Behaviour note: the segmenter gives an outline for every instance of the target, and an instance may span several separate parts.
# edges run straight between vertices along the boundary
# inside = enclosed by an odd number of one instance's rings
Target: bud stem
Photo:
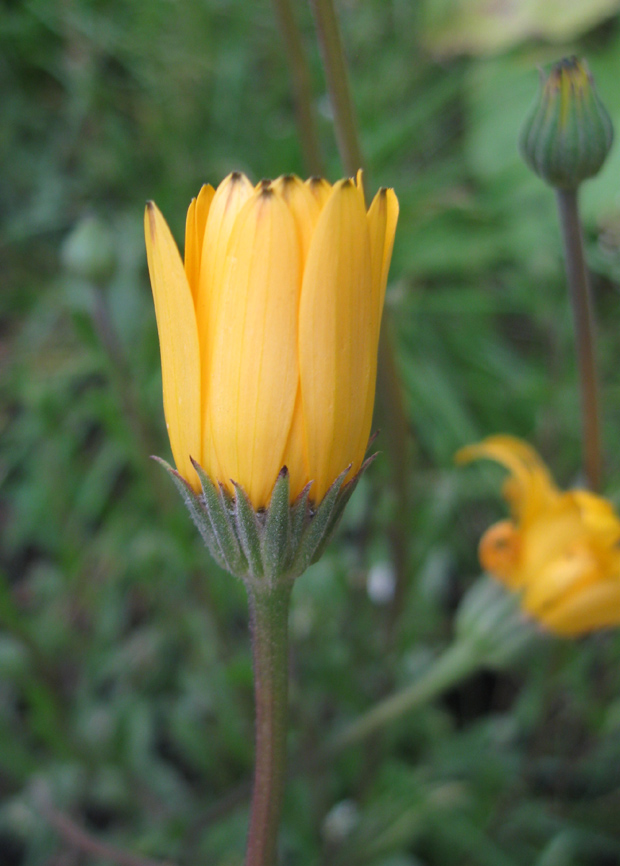
[[[254,780],[245,866],[272,866],[275,862],[278,829],[282,806],[286,769],[287,697],[288,689],[288,616],[291,586],[289,581],[281,581],[279,586],[248,587],[255,689],[256,716],[255,737],[256,748]]]
[[[311,5],[315,20],[319,45],[321,52],[334,117],[334,121],[340,154],[346,172],[354,177],[357,170],[364,167],[355,114],[354,104],[351,96],[348,72],[338,21],[332,0],[311,0]]]
[[[577,359],[580,379],[584,465],[589,487],[595,491],[600,489],[602,464],[599,423],[598,388],[594,343],[594,320],[591,295],[585,261],[582,232],[578,212],[577,189],[556,189],[564,245],[566,270],[575,329]]]
[[[382,700],[338,733],[328,740],[325,749],[326,756],[333,755],[361,741],[405,714],[428,702],[451,686],[457,683],[475,671],[483,659],[484,654],[474,642],[458,640],[446,649],[434,662],[422,676],[415,680],[412,684]]]
[[[295,112],[306,166],[312,175],[322,175],[324,171],[313,107],[311,77],[306,53],[291,0],[273,0],[278,22],[283,38],[291,73],[291,79],[295,105]]]

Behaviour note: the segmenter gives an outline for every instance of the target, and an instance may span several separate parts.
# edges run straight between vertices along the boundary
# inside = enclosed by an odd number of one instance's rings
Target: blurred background
[[[156,199],[181,244],[186,207],[201,186],[239,168],[255,180],[288,172],[309,175],[297,128],[287,55],[272,3],[237,0],[4,0],[0,6],[0,266],[0,481],[0,866],[95,866],[122,861],[75,843],[76,828],[137,858],[229,866],[242,863],[247,812],[244,790],[253,762],[253,695],[244,589],[209,559],[170,481],[148,455],[170,456],[163,421],[158,345],[142,235],[143,202]],[[571,52],[586,56],[605,104],[620,131],[620,4],[614,0],[342,0],[338,5],[372,194],[380,184],[395,187],[402,206],[386,303],[409,432],[405,493],[394,489],[389,431],[377,440],[383,454],[364,478],[325,557],[297,582],[291,617],[291,754],[310,755],[330,732],[421,672],[451,639],[458,600],[479,573],[475,546],[483,529],[506,512],[499,496],[501,472],[454,469],[455,449],[497,431],[525,437],[542,452],[562,486],[580,482],[579,410],[572,332],[553,194],[519,162],[517,132],[538,88],[536,68]],[[298,773],[289,785],[281,838],[283,863],[298,866],[613,866],[620,863],[620,635],[611,631],[575,643],[548,639],[508,672],[482,671],[434,703],[337,756],[321,773]],[[582,203],[598,321],[606,461],[605,492],[620,505],[620,147],[616,147],[601,175],[584,186]],[[301,1],[293,5],[307,58],[323,171],[332,182],[342,175],[310,8]],[[398,563],[390,540],[398,520],[406,542]]]

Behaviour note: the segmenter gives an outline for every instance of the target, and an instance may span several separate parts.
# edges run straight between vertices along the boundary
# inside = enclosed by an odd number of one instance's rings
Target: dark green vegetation
[[[187,205],[204,181],[218,182],[230,169],[244,169],[255,179],[303,169],[284,50],[268,0],[124,3],[119,0],[4,3],[0,18],[1,419],[0,730],[0,865],[33,866],[111,862],[76,850],[58,834],[50,803],[97,838],[153,860],[232,866],[241,862],[247,818],[243,787],[252,770],[253,697],[244,590],[209,559],[168,477],[147,455],[169,455],[162,414],[158,347],[142,238],[143,201],[155,198],[180,240]],[[433,56],[419,2],[374,0],[339,4],[372,192],[381,183],[396,187],[402,209],[387,300],[412,436],[407,561],[395,605],[376,604],[366,591],[369,567],[390,561],[389,531],[398,512],[385,452],[361,482],[335,543],[294,588],[291,618],[291,754],[308,756],[340,725],[419,673],[451,638],[455,606],[478,572],[475,547],[481,531],[502,513],[499,471],[454,470],[451,457],[459,446],[500,430],[525,437],[539,448],[563,485],[578,482],[580,424],[572,343],[553,194],[519,162],[515,141],[538,84],[534,68],[570,51],[585,53],[617,130],[620,123],[620,22],[611,18],[562,47],[526,41],[490,58]],[[437,702],[335,758],[323,772],[298,774],[289,786],[281,839],[283,863],[298,866],[610,866],[620,863],[620,635],[615,631],[575,643],[547,640],[507,673],[482,672]],[[620,503],[620,296],[620,147],[602,173],[584,189],[583,204],[599,326],[607,495]],[[309,56],[326,175],[334,181],[341,172],[308,7],[296,4]]]

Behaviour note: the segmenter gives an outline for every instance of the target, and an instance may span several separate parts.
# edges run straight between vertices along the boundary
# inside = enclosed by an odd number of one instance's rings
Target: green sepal
[[[201,482],[206,510],[216,539],[227,569],[234,574],[242,574],[247,568],[247,563],[236,535],[231,525],[231,516],[222,495],[218,495],[215,486],[203,469],[195,460],[191,460]]]
[[[375,459],[377,456],[377,452],[368,458],[362,465],[359,471],[350,482],[343,486],[337,498],[324,533],[311,561],[313,563],[319,560],[327,546],[333,537],[339,525],[345,510],[346,506],[355,490],[362,475]]]
[[[236,491],[235,502],[235,518],[237,534],[249,565],[249,576],[259,578],[264,575],[264,567],[261,554],[261,529],[258,517],[254,511],[245,491],[240,484],[233,482]]]
[[[194,523],[198,529],[205,544],[213,556],[221,567],[227,568],[227,564],[223,557],[211,525],[208,514],[203,507],[199,496],[177,470],[170,466],[166,461],[154,455],[152,458],[164,468],[172,479],[177,489],[180,493]]]
[[[303,533],[310,518],[309,501],[309,496],[312,485],[310,481],[300,493],[291,507],[291,532],[290,541],[292,550],[297,550]]]
[[[289,475],[287,467],[283,467],[279,474],[273,489],[269,507],[266,512],[266,518],[262,534],[261,545],[262,558],[266,573],[271,578],[276,577],[285,571],[290,559],[291,509],[289,504],[290,488]]]
[[[332,484],[313,515],[306,530],[302,536],[291,566],[291,571],[295,576],[304,572],[314,560],[315,554],[323,538],[323,535],[327,528],[335,506],[337,498],[345,478],[351,467],[349,466],[340,474]]]
[[[209,478],[201,466],[192,460],[202,486],[202,495],[197,494],[183,477],[163,460],[156,458],[171,476],[207,546],[218,563],[232,574],[241,578],[254,593],[290,583],[321,555],[337,528],[345,507],[356,487],[360,476],[375,458],[368,458],[353,479],[344,485],[344,480],[352,467],[347,467],[332,484],[317,508],[310,500],[312,482],[308,483],[293,503],[289,504],[290,480],[286,466],[281,470],[273,488],[269,507],[256,512],[242,486],[232,480],[236,495],[230,496],[221,484],[217,485]]]

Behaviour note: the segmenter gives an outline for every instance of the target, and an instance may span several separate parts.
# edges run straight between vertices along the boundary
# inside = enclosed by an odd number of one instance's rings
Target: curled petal
[[[554,503],[559,493],[546,467],[534,449],[524,442],[514,437],[506,435],[496,435],[488,438],[479,443],[462,448],[455,457],[457,463],[462,464],[478,459],[485,458],[496,461],[508,469],[512,474],[504,489],[504,494],[510,503],[517,519],[526,522],[534,520]]]

